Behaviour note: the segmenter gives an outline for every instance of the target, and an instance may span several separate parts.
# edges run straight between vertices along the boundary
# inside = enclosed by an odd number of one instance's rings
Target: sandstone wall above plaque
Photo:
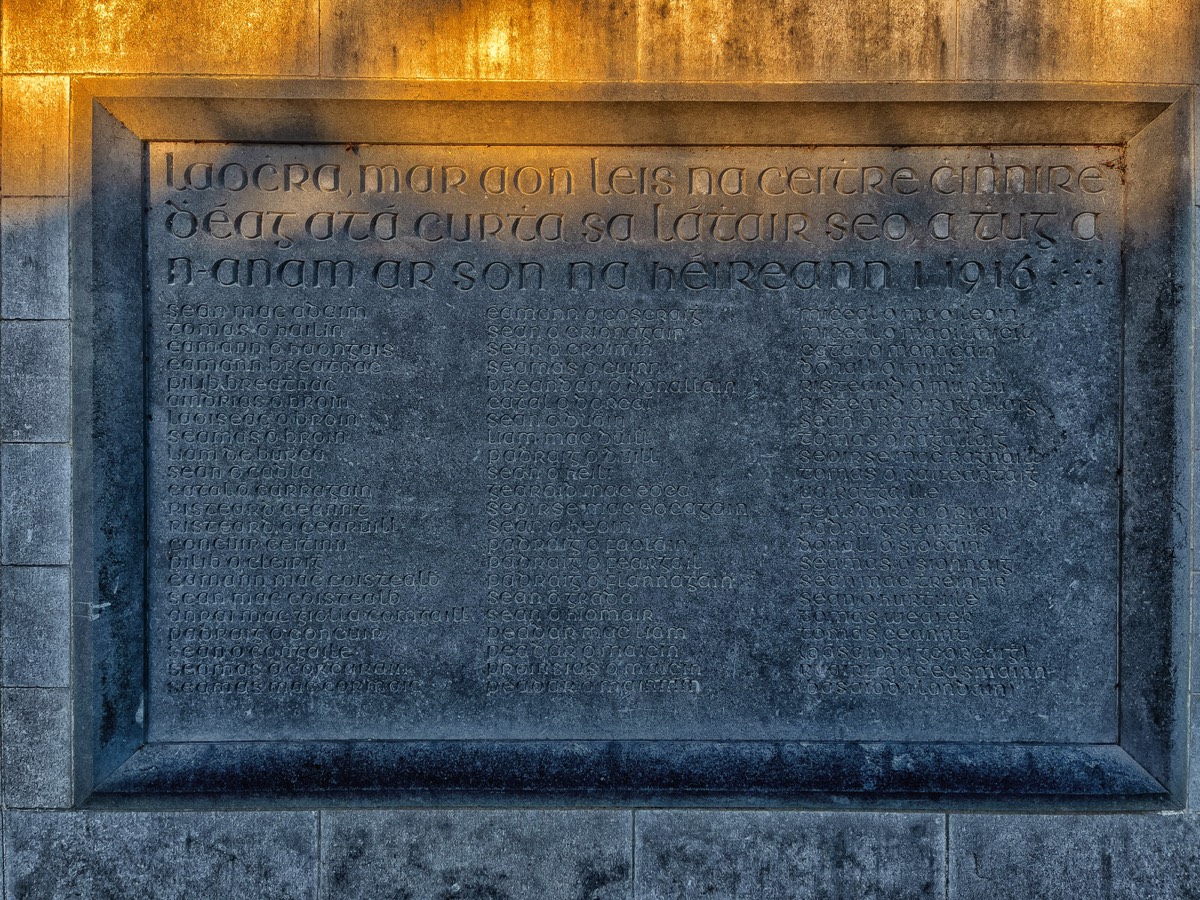
[[[1187,185],[1164,150],[1182,138],[1165,104],[1083,104],[1086,143],[1035,104],[858,104],[863,123],[832,128],[813,104],[372,104],[309,108],[308,134],[248,117],[186,119],[188,102],[96,109],[84,278],[93,290],[84,339],[94,361],[76,402],[93,518],[81,520],[80,591],[105,614],[89,620],[77,661],[89,755],[79,790],[113,798],[168,794],[605,798],[622,802],[822,802],[845,794],[867,804],[1002,801],[1161,805],[1178,789],[1179,526],[1168,513],[1182,476],[1179,386],[1186,322],[1177,323]],[[1021,142],[1004,141],[1006,116],[1020,122]]]

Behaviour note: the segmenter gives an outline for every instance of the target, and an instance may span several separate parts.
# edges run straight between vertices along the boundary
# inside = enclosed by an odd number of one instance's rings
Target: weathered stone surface
[[[69,683],[70,645],[70,606],[68,569],[64,568],[7,566],[0,575],[1,598],[0,620],[3,684],[7,686],[67,687]]]
[[[1192,122],[1193,144],[1193,183],[1195,203],[1200,204],[1200,127],[1196,124],[1200,122],[1200,91],[1193,90],[1193,117]],[[1192,78],[1193,82],[1200,82],[1200,71]]]
[[[791,0],[775,3],[743,3],[720,0],[680,3],[669,0],[639,0],[639,77],[649,81],[754,81],[777,82],[823,80],[932,80],[952,78],[955,70],[956,4],[950,0],[922,0],[900,6],[885,2]]]
[[[1197,619],[1197,615],[1200,611],[1200,597],[1198,593],[1200,589],[1200,573],[1194,573],[1192,577],[1192,607],[1191,654],[1190,691],[1200,691],[1200,638],[1200,623]],[[1196,510],[1193,510],[1193,527],[1195,527]]]
[[[1135,3],[1106,3],[1089,0],[1003,0],[985,3],[960,3],[958,32],[960,40],[958,78],[969,80],[1189,83],[1200,77],[1200,10],[1195,3],[1179,3],[1174,0],[1145,0]]]
[[[0,201],[0,315],[7,319],[66,319],[69,312],[68,285],[68,224],[67,201],[55,198],[27,198],[9,197]]]
[[[1188,663],[1185,603],[1191,584],[1187,507],[1194,502],[1189,433],[1191,403],[1186,393],[1194,362],[1189,315],[1192,308],[1192,210],[1186,149],[1190,119],[1186,103],[1175,103],[1126,145],[1125,160],[1132,177],[1126,178],[1126,233],[1123,304],[1126,310],[1124,350],[1125,427],[1122,448],[1121,692],[1120,745],[1180,799],[1184,793],[1186,773],[1184,722],[1187,710],[1184,673]],[[1149,614],[1158,597],[1175,597],[1170,613]],[[1150,422],[1165,430],[1160,436],[1140,428]],[[1151,417],[1142,412],[1146,404],[1158,410]],[[1163,140],[1178,149],[1166,152]],[[1130,407],[1130,397],[1145,398]]]
[[[636,816],[636,896],[648,900],[677,900],[706,897],[736,900],[770,897],[801,897],[819,900],[845,898],[940,898],[944,897],[945,837],[944,816],[885,813],[768,813],[716,811],[639,811]]]
[[[54,444],[8,444],[0,448],[0,546],[3,563],[9,565],[64,565],[70,562],[70,450],[66,446]]]
[[[318,738],[965,741],[1111,743],[1115,735],[1120,193],[1112,148],[969,150],[294,148],[156,145],[151,156],[149,454],[151,736],[159,740]]]
[[[1144,898],[1195,897],[1200,878],[1200,819],[1192,814],[1090,816],[950,815],[950,900],[1056,900],[1063,897],[1102,897],[1117,900],[1140,900]]]
[[[462,79],[589,81],[596,80],[629,81],[637,78],[637,0],[532,0],[495,4],[433,4],[412,0],[325,0],[323,7],[322,45],[324,73],[352,76]]]
[[[334,812],[322,814],[321,854],[322,880],[320,900],[354,897],[474,897],[510,900],[538,897],[547,900],[623,900],[632,896],[631,813],[607,811],[407,811]]]
[[[311,72],[316,66],[313,6],[325,13],[324,74],[334,76],[626,79],[639,76],[671,84],[679,72],[697,80],[953,78],[957,62],[952,17],[944,4],[894,4],[873,22],[877,4],[829,4],[816,11],[803,4],[641,3],[641,34],[632,34],[626,5],[603,10],[596,26],[568,3],[477,11],[468,4],[396,4],[322,0],[287,9],[308,31],[295,35],[241,15],[248,3],[173,4],[191,41],[175,41],[167,6],[132,0],[105,3],[8,1],[4,8],[8,51],[32,67],[116,71],[268,72],[271,66]],[[316,883],[295,858],[279,862],[264,848],[261,871],[251,871],[243,843],[259,846],[277,836],[258,816],[67,816],[62,821],[11,813],[7,862],[20,861],[22,880],[7,880],[9,896],[178,896],[184,893],[313,897]],[[960,3],[963,29],[962,72],[968,78],[1108,80],[1195,80],[1196,8],[1191,2],[1024,2]],[[955,888],[972,897],[1102,896],[1185,897],[1195,893],[1195,828],[1173,819],[1047,817],[993,830],[973,817],[955,816],[956,829],[974,827],[978,841],[956,865]],[[891,861],[911,859],[918,844],[890,845],[876,857],[872,841],[839,843],[843,828],[835,822],[811,834],[784,826],[780,837],[721,820],[712,829],[757,837],[739,849],[718,834],[713,843],[740,878],[718,871],[698,846],[696,870],[721,891],[762,888],[762,896],[786,896],[830,857],[808,852],[816,845],[844,850],[856,866],[880,865],[878,879],[902,896],[908,885]],[[9,79],[4,129],[3,188],[7,194],[66,194],[66,103],[23,102],[43,83],[65,91],[66,79]],[[16,231],[6,198],[0,237],[4,242],[2,312],[12,318],[66,317],[65,204],[34,211],[35,224],[55,222],[54,232]],[[347,885],[366,884],[381,894],[407,882],[385,829],[360,824],[375,814],[349,813],[327,836],[353,834],[338,870]],[[36,251],[25,257],[63,275],[41,280],[36,291],[11,291],[13,238]],[[19,700],[3,717],[5,763],[9,761],[8,734],[42,727],[44,705]],[[16,757],[17,790],[38,795],[48,771],[29,769],[57,759],[37,751]],[[661,895],[690,897],[695,887],[671,858]],[[469,854],[457,831],[447,850],[427,854],[452,880],[459,873],[447,853]],[[58,672],[60,663],[23,642],[20,649],[40,654],[20,662],[22,669]],[[486,875],[513,871],[497,861],[508,847],[497,837]],[[12,644],[7,597],[3,621],[6,681]],[[4,509],[5,535],[15,533],[18,509]],[[1192,680],[1200,688],[1200,647],[1193,646]],[[1193,718],[1193,792],[1196,788],[1199,743]],[[511,886],[537,867],[528,863],[518,876],[490,881]],[[361,845],[370,863],[359,873],[353,854]],[[190,33],[196,22],[216,36],[211,42]],[[421,847],[422,836],[409,826],[406,847]],[[497,816],[493,828],[502,835],[512,821]],[[68,740],[64,735],[41,745],[55,751]],[[295,886],[281,883],[281,872],[297,872]],[[300,841],[298,855],[315,855],[311,842]],[[860,884],[848,880],[844,894],[859,896]],[[119,26],[109,30],[100,13],[114,15]],[[885,831],[897,819],[880,815]],[[128,578],[110,589],[127,592]],[[873,871],[860,880],[874,886]],[[231,25],[219,20],[233,9]]]
[[[126,0],[102,5],[87,0],[62,0],[50,4],[34,0],[3,0],[4,35],[3,52],[5,71],[17,73],[55,72],[274,75],[317,75],[318,62],[318,0],[287,0],[266,4],[249,0],[183,0],[165,8],[152,0]],[[187,34],[205,36],[202,40],[184,39]]]
[[[66,196],[68,188],[69,148],[69,124],[68,113],[69,79],[55,76],[30,77],[4,75],[3,80],[3,127],[0,133],[3,176],[0,185],[4,196]],[[5,14],[5,37],[11,36],[11,22]],[[52,10],[53,6],[38,4],[43,9]],[[52,38],[52,31],[45,35]]]
[[[0,326],[0,439],[15,442],[64,442],[68,439],[70,403],[69,388],[70,348],[68,323],[64,321],[5,321]]]
[[[1189,754],[1188,791],[1186,801],[1187,810],[1194,813],[1200,812],[1200,717],[1200,694],[1193,693],[1189,697]]]
[[[65,813],[55,814],[10,812],[7,817],[5,897],[39,900],[82,896],[102,900],[137,897],[152,900],[190,896],[260,898],[264,900],[311,900],[316,897],[317,815],[299,812],[145,813]]]
[[[97,802],[149,790],[180,799],[214,785],[246,798],[263,788],[308,802],[407,789],[434,803],[466,785],[454,802],[582,787],[587,802],[715,802],[786,803],[810,789],[776,777],[828,760],[825,803],[845,788],[901,805],[919,790],[963,796],[1163,802],[1151,776],[1115,766],[1112,647],[1120,310],[1137,309],[1125,374],[1134,382],[1173,357],[1172,234],[1126,247],[1140,302],[1122,304],[1114,278],[1122,229],[1112,148],[862,149],[640,149],[388,148],[330,140],[326,146],[177,144],[151,148],[149,338],[150,630],[150,744],[98,788]],[[78,429],[81,444],[109,454],[121,430],[141,454],[143,397],[139,260],[120,234],[140,232],[142,156],[116,172],[133,209],[92,218],[108,234],[95,328],[108,368],[93,395],[129,414],[125,429]],[[98,621],[140,622],[141,541],[129,537],[134,569],[98,559]],[[1171,445],[1174,373],[1124,401],[1137,440]],[[129,528],[96,527],[96,539],[141,534],[142,460],[110,480],[135,511]],[[117,726],[135,722],[142,667],[131,680],[97,677],[96,734],[105,734],[100,692],[121,693]],[[1124,677],[1177,661],[1130,624]],[[1129,207],[1144,239],[1148,222],[1183,222],[1152,188]],[[1183,607],[1144,578],[1146,619],[1170,622]],[[1176,494],[1138,494],[1155,539]],[[1179,543],[1142,539],[1144,568],[1160,572]],[[860,686],[885,675],[908,688],[897,701],[866,695]],[[938,732],[992,743],[897,745],[895,734],[923,737]],[[607,690],[573,665],[599,659],[618,666]],[[596,573],[598,596],[579,598],[568,577]],[[1147,481],[1161,481],[1161,453],[1137,456]],[[632,575],[633,622],[622,622],[622,572]],[[660,492],[638,507],[621,505],[638,484]],[[1148,727],[1139,748],[1179,746]],[[678,683],[697,697],[639,697]],[[1184,184],[1158,165],[1143,167],[1157,184]],[[624,399],[620,422],[590,404]],[[831,735],[878,744],[789,743]],[[675,735],[710,737],[717,746],[681,747]],[[1047,777],[1047,758],[1085,783]],[[669,165],[692,185],[664,191]],[[1148,690],[1147,719],[1171,707]],[[763,160],[805,164],[792,179]],[[898,491],[853,493],[875,477]],[[650,635],[614,626],[664,625]],[[106,636],[81,614],[80,632]],[[959,188],[963,168],[983,184]],[[869,476],[871,462],[902,471]]]
[[[7,808],[64,808],[71,804],[71,764],[70,699],[68,690],[45,688],[5,688],[0,693],[0,761],[3,773],[3,796]]]

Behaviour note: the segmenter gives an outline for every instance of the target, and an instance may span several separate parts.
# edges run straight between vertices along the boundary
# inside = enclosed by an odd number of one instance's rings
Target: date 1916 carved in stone
[[[148,175],[150,720],[155,739],[408,738],[974,740],[981,724],[1013,741],[1114,739],[1122,181],[1112,148],[591,148],[153,144]]]

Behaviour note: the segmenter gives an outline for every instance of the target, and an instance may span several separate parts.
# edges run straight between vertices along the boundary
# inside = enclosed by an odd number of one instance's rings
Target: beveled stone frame
[[[990,85],[794,86],[496,84],[482,96],[479,84],[111,78],[81,80],[72,96],[71,268],[73,413],[73,610],[74,796],[77,807],[386,805],[403,804],[938,808],[1155,809],[1181,807],[1186,793],[1192,329],[1191,103],[1179,88]],[[145,583],[144,184],[149,141],[574,144],[862,145],[1118,144],[1124,148],[1127,174],[1125,247],[1118,743],[1096,744],[612,741],[370,741],[147,743],[145,732]]]

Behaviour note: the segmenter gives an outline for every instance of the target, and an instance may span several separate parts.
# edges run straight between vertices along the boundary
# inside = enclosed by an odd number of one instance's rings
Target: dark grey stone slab
[[[3,796],[7,808],[64,808],[71,804],[71,723],[69,693],[66,689],[36,688],[5,688],[0,693],[0,760],[3,766]]]
[[[47,444],[9,444],[0,449],[0,546],[3,564],[20,565],[64,565],[70,563],[71,487],[70,449],[66,446]]]
[[[65,442],[69,436],[69,375],[70,355],[68,323],[59,321],[20,322],[6,321],[0,327],[0,437],[7,441],[24,442]]]
[[[1116,736],[1121,193],[1114,148],[903,149],[511,148],[156,144],[151,149],[148,243],[149,718],[151,739],[673,739],[1112,743]]]
[[[808,900],[943,898],[945,891],[945,818],[940,815],[846,813],[784,813],[639,811],[636,816],[636,896],[641,900],[800,898]]]
[[[491,900],[632,900],[631,813],[610,811],[509,811],[504,812],[382,811],[323,813],[321,845],[321,900],[357,897],[436,898],[475,898]]]
[[[1149,898],[1200,898],[1200,818],[1191,813],[1100,816],[1012,816],[950,815],[950,900],[1056,900],[1066,897],[1142,900]]]
[[[313,813],[230,812],[218,813],[8,813],[5,840],[5,900],[45,900],[84,897],[94,900],[115,900],[196,897],[254,898],[258,900],[312,900],[316,895],[317,816]]]
[[[69,570],[65,568],[7,566],[0,574],[0,656],[4,686],[67,687],[70,675],[70,599]]]
[[[68,315],[68,211],[66,198],[22,198],[6,197],[0,205],[0,315],[9,319],[65,319]]]

